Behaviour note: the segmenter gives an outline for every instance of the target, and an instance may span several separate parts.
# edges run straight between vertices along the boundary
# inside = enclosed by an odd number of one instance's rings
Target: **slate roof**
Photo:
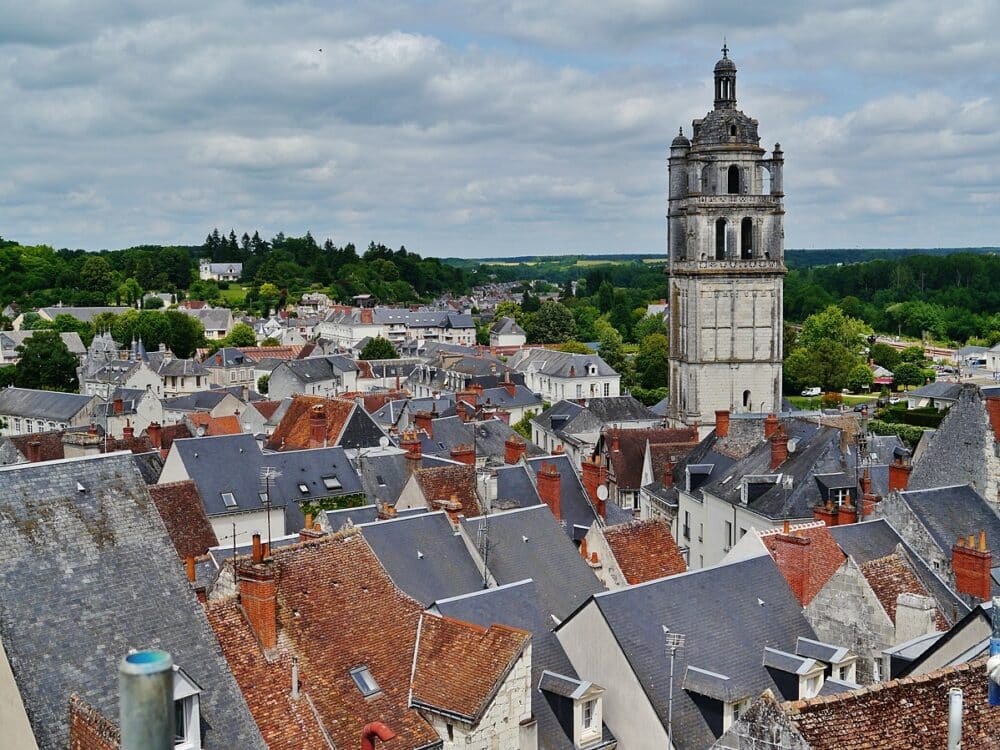
[[[40,748],[67,748],[69,695],[74,691],[108,719],[118,720],[117,662],[131,648],[163,648],[202,688],[200,699],[205,748],[265,748],[229,668],[222,659],[209,626],[176,558],[176,552],[140,476],[128,455],[109,455],[51,463],[26,465],[0,469],[0,634]],[[58,658],[53,658],[53,644],[65,644],[71,636],[72,647],[58,649]]]
[[[409,691],[420,606],[396,588],[360,534],[356,533],[324,537],[318,540],[273,551],[270,566],[276,573],[280,654],[274,662],[266,659],[235,598],[209,603],[207,615],[270,750],[295,750],[327,747],[326,734],[337,748],[356,747],[365,724],[381,720],[398,734],[392,745],[397,750],[422,748],[439,742],[437,733],[408,703]],[[367,699],[354,683],[349,671],[366,665],[381,691]],[[308,700],[292,700],[289,688],[292,656],[298,656],[302,693]]]
[[[606,540],[628,584],[635,584],[682,573],[687,571],[687,566],[667,523],[656,518],[609,527],[604,530]]]
[[[280,366],[287,369],[300,383],[314,383],[339,377],[343,373],[359,371],[357,363],[349,357],[341,355],[326,355],[328,356],[308,357],[303,359],[287,360]]]
[[[986,451],[993,449],[994,437],[990,428],[983,395],[975,385],[966,384],[925,448],[919,461],[914,464],[907,486],[912,491],[958,484],[970,484],[980,493],[987,492],[987,470],[984,458]]]
[[[365,451],[363,456],[356,462],[366,496],[371,500],[376,500],[379,504],[394,506],[411,474],[412,469],[404,452],[382,452],[369,454]],[[415,464],[417,468],[430,468],[453,465],[452,461],[423,455],[421,460]]]
[[[19,331],[0,331],[0,346],[3,350],[5,357],[16,357],[20,356],[15,349],[34,335],[35,330],[23,330]],[[87,351],[78,332],[60,332],[59,336],[70,352],[78,356],[86,355]]]
[[[361,533],[396,586],[425,606],[438,599],[447,598],[483,588],[483,576],[461,538],[455,531],[444,512],[405,514],[395,519],[367,523],[359,527]]]
[[[159,352],[153,352],[148,355],[149,364],[160,377],[168,377],[173,376],[180,377],[184,376],[188,377],[195,376],[208,377],[210,373],[205,366],[193,359],[181,359]]]
[[[429,610],[485,627],[493,623],[501,623],[530,631],[532,635],[532,684],[537,686],[543,671],[548,670],[571,677],[576,677],[576,672],[551,629],[554,624],[548,613],[549,608],[544,602],[534,581],[523,580],[435,602]],[[562,728],[552,708],[540,690],[531,690],[532,713],[538,722],[538,747],[548,750],[574,750],[573,741]]]
[[[514,319],[505,316],[494,322],[490,329],[490,334],[501,335],[526,335],[524,329],[518,325]]]
[[[40,310],[45,312],[53,321],[57,315],[63,314],[68,315],[83,322],[92,322],[95,316],[104,313],[111,313],[119,315],[133,308],[129,307],[109,306],[78,307],[54,306],[41,308]]]
[[[498,419],[463,422],[458,416],[440,418],[432,420],[431,435],[420,432],[422,454],[449,457],[452,449],[460,446],[475,445],[477,457],[486,457],[488,461],[498,463],[503,461],[505,441],[512,435],[518,434],[512,427]],[[527,440],[527,456],[536,456],[544,452],[533,443]]]
[[[521,350],[513,355],[507,362],[512,369],[522,372],[533,370],[552,377],[568,378],[572,369],[575,377],[588,377],[588,368],[593,365],[596,369],[596,375],[603,377],[613,377],[618,375],[598,354],[576,354],[544,349],[533,348]]]
[[[874,742],[883,750],[904,750],[947,746],[949,689],[957,686],[964,694],[962,747],[968,750],[991,750],[996,747],[996,709],[989,706],[986,696],[986,681],[983,660],[973,662],[919,676],[876,683],[862,690],[784,704],[781,708],[812,750],[859,750],[872,747]]]
[[[181,308],[181,311],[198,319],[203,325],[206,331],[210,331],[227,330],[234,325],[231,310],[224,308],[212,308],[190,309]]]
[[[424,614],[420,618],[410,686],[410,705],[460,717],[474,724],[482,718],[497,690],[509,674],[529,643],[531,635],[528,631],[495,624],[484,627],[437,615]]]
[[[163,521],[169,536],[180,558],[199,557],[207,553],[209,549],[220,544],[205,513],[195,482],[189,480],[185,481],[153,485],[148,488],[151,497]]]
[[[905,393],[906,398],[926,398],[946,400],[954,400],[958,398],[964,387],[962,384],[943,381],[935,381],[919,388]]]
[[[207,368],[246,366],[252,366],[256,364],[256,360],[247,354],[244,349],[229,347],[222,347],[212,354],[205,357],[203,363]]]
[[[582,559],[575,546],[568,538],[545,505],[523,509],[494,513],[488,517],[488,567],[498,584],[512,583],[530,578],[534,580],[546,613],[562,620],[591,595],[604,589],[590,568]],[[478,529],[483,517],[463,520],[462,527],[470,540],[478,540]]]
[[[759,556],[736,563],[712,567],[597,595],[594,600],[665,727],[667,719],[668,681],[662,678],[669,671],[669,657],[663,646],[663,627],[687,636],[684,648],[676,652],[675,675],[687,675],[689,666],[729,678],[724,683],[729,694],[736,696],[757,696],[768,688],[777,694],[779,689],[762,663],[765,646],[788,651],[794,649],[797,637],[816,638],[813,630],[804,617],[800,606],[770,556]],[[681,688],[674,691],[673,726],[677,750],[693,750],[711,745],[715,738],[688,690]],[[697,606],[677,606],[681,602],[697,602]]]
[[[206,514],[210,517],[242,512],[262,510],[265,506],[260,496],[264,490],[260,478],[265,466],[279,473],[270,483],[271,508],[297,508],[300,502],[320,498],[359,493],[361,489],[360,482],[343,449],[338,447],[262,454],[253,436],[246,434],[213,437],[196,438],[175,441],[172,450],[178,453],[190,478],[197,484]],[[286,529],[297,532],[303,522],[301,514],[293,511],[293,516],[286,515]],[[227,507],[222,497],[223,493],[232,493],[237,507]],[[341,486],[337,488],[327,488],[324,479],[335,476]],[[308,487],[306,492],[300,491],[300,484]],[[291,526],[290,521],[299,523]]]
[[[550,456],[527,460],[527,466],[533,474],[532,479],[537,484],[537,476],[544,464],[551,464],[557,467],[560,477],[560,522],[570,538],[578,541],[586,536],[588,530],[598,518],[597,513],[582,485],[580,477],[569,456],[564,453]],[[619,520],[615,515],[618,506],[609,501],[606,505],[608,517],[608,523],[612,524],[626,520],[631,520],[631,513],[624,519]],[[529,502],[537,493],[537,489],[535,495],[527,495]]]
[[[0,390],[0,414],[18,417],[26,417],[65,422],[72,420],[76,415],[89,406],[96,397],[81,394],[19,388],[11,386]]]
[[[893,554],[899,547],[905,552],[907,562],[923,586],[935,600],[939,609],[951,623],[969,611],[968,605],[938,576],[885,519],[877,519],[854,524],[830,527],[830,533],[843,551],[859,565]]]
[[[215,408],[229,395],[228,391],[220,389],[199,391],[188,395],[162,399],[164,411],[210,411]]]

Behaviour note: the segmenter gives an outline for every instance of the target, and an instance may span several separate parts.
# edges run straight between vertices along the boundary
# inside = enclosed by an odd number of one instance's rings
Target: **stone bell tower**
[[[780,410],[782,386],[782,351],[784,251],[783,214],[782,151],[777,143],[769,159],[759,144],[758,122],[736,108],[736,67],[725,45],[714,70],[714,107],[704,118],[695,120],[690,141],[681,132],[671,143],[669,162],[668,245],[670,350],[669,361],[670,405],[668,415],[676,423],[714,426],[716,410],[767,412]]]

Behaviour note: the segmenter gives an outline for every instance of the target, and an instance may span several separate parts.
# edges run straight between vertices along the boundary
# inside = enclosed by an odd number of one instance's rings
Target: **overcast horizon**
[[[461,257],[665,252],[666,148],[679,129],[712,108],[711,73],[725,35],[738,70],[738,107],[759,120],[762,147],[781,143],[785,157],[787,248],[975,247],[1000,245],[1000,82],[990,37],[1000,24],[1000,0],[980,0],[944,7],[924,0],[737,3],[616,2],[387,2],[367,7],[229,0],[208,4],[182,0],[160,7],[140,1],[72,3],[43,0],[30,4],[2,2],[0,96],[5,103],[0,130],[0,236],[27,244],[113,249],[139,244],[199,244],[211,229],[302,235],[365,246],[371,240],[429,255]]]

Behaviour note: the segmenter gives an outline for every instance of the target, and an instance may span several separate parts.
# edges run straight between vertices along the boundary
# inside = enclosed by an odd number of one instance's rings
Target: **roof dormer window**
[[[381,689],[371,673],[370,669],[366,664],[353,669],[349,673],[353,681],[364,697],[370,697],[381,692]]]
[[[201,688],[180,666],[174,665],[173,693],[175,717],[174,740],[174,746],[176,750],[201,750],[202,746],[200,726],[200,697]]]

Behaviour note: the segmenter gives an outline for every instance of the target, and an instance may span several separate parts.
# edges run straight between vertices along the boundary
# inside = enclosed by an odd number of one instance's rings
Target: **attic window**
[[[342,488],[342,484],[340,480],[335,476],[328,476],[322,478],[323,483],[325,488],[329,490],[340,489]]]
[[[364,697],[369,697],[381,692],[381,690],[371,673],[367,664],[350,670],[349,674]]]
[[[378,475],[377,474],[376,479],[378,486],[382,487],[386,486],[385,479],[381,476],[383,475]]]
[[[308,494],[310,490],[309,486],[307,484],[303,483],[299,483],[298,485],[298,489],[304,494]]]
[[[261,503],[266,505],[268,502],[268,493],[266,492],[259,492],[258,495],[259,499]]]
[[[438,442],[438,444],[439,448],[443,450],[444,448],[445,450],[446,446],[443,442]]]
[[[225,506],[229,508],[237,507],[237,502],[235,498],[234,493],[230,492],[222,492],[221,496]]]

